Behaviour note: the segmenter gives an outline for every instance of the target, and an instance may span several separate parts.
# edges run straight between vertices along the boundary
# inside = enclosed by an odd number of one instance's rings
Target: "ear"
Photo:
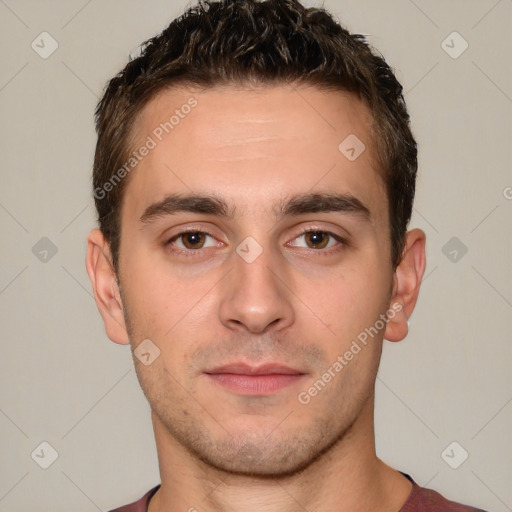
[[[99,311],[103,319],[107,336],[115,343],[124,344],[129,344],[129,339],[125,323],[121,298],[116,276],[112,263],[110,248],[102,232],[98,229],[94,229],[89,234],[88,239],[86,261],[86,268],[93,287],[94,297]]]
[[[413,229],[406,234],[406,241],[401,261],[395,270],[394,277],[394,284],[390,306],[390,310],[395,312],[394,316],[389,315],[384,336],[385,339],[396,342],[404,339],[408,332],[408,326],[407,321],[412,314],[418,297],[426,263],[425,249],[426,237],[425,233],[419,229]]]

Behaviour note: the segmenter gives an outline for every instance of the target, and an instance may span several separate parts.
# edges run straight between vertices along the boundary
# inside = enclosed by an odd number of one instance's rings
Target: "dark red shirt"
[[[409,476],[404,474],[413,484],[411,492],[407,500],[398,512],[485,512],[485,511],[450,501],[446,499],[436,491],[418,486]],[[136,502],[115,509],[109,512],[147,512],[148,504],[151,498],[161,486],[157,485]]]

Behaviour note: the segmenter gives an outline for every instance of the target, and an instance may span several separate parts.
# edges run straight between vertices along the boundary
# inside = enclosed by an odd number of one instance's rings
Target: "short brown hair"
[[[118,256],[120,241],[122,196],[128,178],[112,183],[113,177],[127,159],[137,116],[148,102],[164,89],[181,85],[193,85],[206,88],[218,85],[241,85],[304,84],[331,90],[342,90],[354,93],[367,105],[372,116],[378,165],[386,184],[391,232],[391,260],[394,268],[401,261],[407,226],[412,212],[417,168],[417,147],[409,125],[409,119],[400,84],[382,56],[370,47],[363,36],[349,33],[323,8],[306,8],[297,0],[199,0],[198,4],[170,23],[163,32],[141,44],[141,56],[132,60],[109,82],[95,112],[96,130],[98,135],[93,168],[93,187],[100,228],[110,245],[114,268],[118,271]]]

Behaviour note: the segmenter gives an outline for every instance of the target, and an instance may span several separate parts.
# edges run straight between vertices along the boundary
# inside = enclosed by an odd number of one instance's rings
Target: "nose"
[[[245,329],[252,333],[258,334],[265,333],[271,330],[280,330],[286,328],[294,322],[294,309],[291,301],[293,294],[286,282],[286,274],[284,266],[279,264],[278,255],[273,256],[267,247],[254,261],[249,263],[237,254],[233,252],[233,269],[221,283],[222,289],[219,313],[221,322],[227,327],[234,330]]]

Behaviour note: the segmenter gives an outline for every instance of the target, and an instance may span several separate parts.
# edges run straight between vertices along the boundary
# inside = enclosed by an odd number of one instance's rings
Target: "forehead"
[[[281,85],[244,88],[229,86],[201,90],[189,88],[174,88],[163,91],[148,102],[136,121],[134,151],[147,144],[153,146],[136,166],[125,194],[132,207],[140,211],[149,204],[173,192],[216,193],[235,203],[261,208],[287,196],[308,191],[337,189],[371,203],[380,195],[380,203],[385,202],[384,184],[376,168],[371,137],[371,117],[365,105],[352,93],[341,91],[323,91],[315,87]]]

